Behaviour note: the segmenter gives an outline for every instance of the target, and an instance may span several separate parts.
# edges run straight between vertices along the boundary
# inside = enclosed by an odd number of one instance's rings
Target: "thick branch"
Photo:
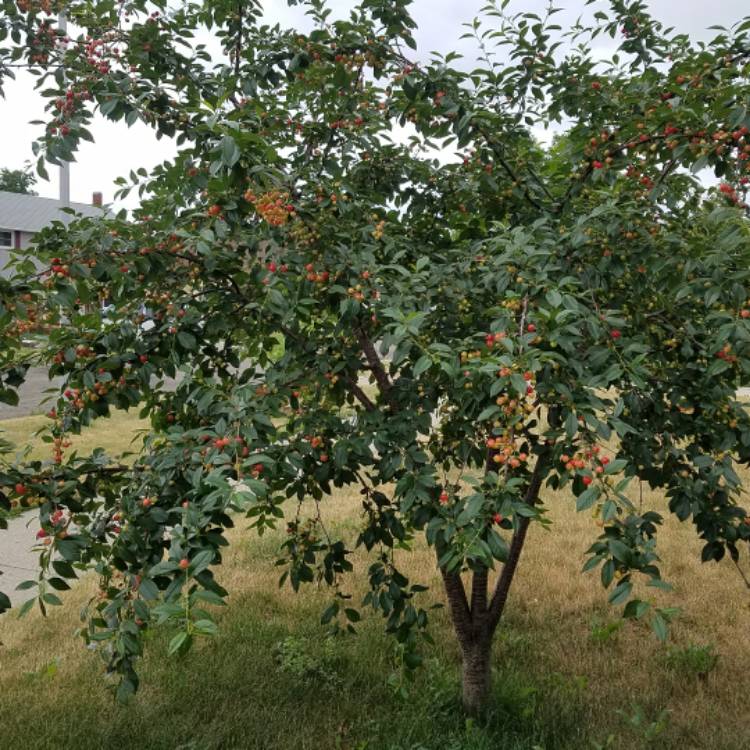
[[[471,610],[471,616],[472,622],[475,628],[480,627],[484,624],[484,619],[487,612],[488,594],[488,568],[483,568],[474,572],[472,576]]]
[[[470,641],[472,637],[472,619],[463,582],[458,573],[449,573],[441,569],[446,594],[454,625],[461,645]]]
[[[524,196],[528,203],[541,212],[544,206],[532,196],[525,181],[517,176],[510,165],[501,152],[500,147],[493,142],[489,133],[485,130],[480,128],[480,132],[491,149],[497,162],[503,169],[511,180],[523,188]]]
[[[353,396],[355,396],[365,408],[368,412],[376,411],[377,407],[358,384],[352,378],[346,378],[347,387]]]
[[[370,367],[374,377],[385,400],[395,411],[395,405],[391,393],[393,385],[377,352],[374,346],[362,328],[358,327],[355,330],[355,334],[364,355]]]
[[[494,631],[502,615],[508,595],[524,545],[530,521],[529,517],[521,517],[512,539],[507,560],[497,581],[489,608],[489,619],[488,624],[490,632]],[[536,505],[543,480],[547,473],[550,463],[552,450],[550,445],[545,444],[537,460],[524,500],[527,505]]]

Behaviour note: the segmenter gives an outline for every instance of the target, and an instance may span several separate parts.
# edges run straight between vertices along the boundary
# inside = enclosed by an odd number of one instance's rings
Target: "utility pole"
[[[60,169],[59,197],[62,205],[66,207],[70,205],[70,166],[69,162],[61,162]],[[67,33],[67,19],[64,9],[59,13],[58,20],[58,28],[64,37]]]

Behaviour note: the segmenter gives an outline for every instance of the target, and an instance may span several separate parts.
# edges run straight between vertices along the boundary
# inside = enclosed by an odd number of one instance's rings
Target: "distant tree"
[[[16,170],[5,168],[0,168],[0,190],[9,192],[33,195],[38,194],[31,189],[36,182],[36,176],[28,171],[18,169]]]

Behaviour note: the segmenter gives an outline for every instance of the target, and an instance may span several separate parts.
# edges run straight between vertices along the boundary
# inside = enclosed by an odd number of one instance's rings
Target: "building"
[[[101,193],[94,193],[92,204],[76,203],[30,195],[0,191],[0,275],[8,275],[5,271],[11,253],[26,250],[30,245],[35,233],[56,221],[67,224],[76,217],[61,210],[65,206],[84,216],[97,216],[103,213]]]

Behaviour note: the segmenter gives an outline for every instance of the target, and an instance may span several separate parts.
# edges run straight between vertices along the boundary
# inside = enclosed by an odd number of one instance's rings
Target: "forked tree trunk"
[[[491,685],[491,647],[494,634],[502,616],[510,589],[525,542],[530,521],[529,516],[519,517],[509,548],[507,557],[490,598],[488,587],[489,572],[487,568],[476,569],[472,574],[471,601],[467,597],[466,589],[460,573],[441,570],[451,617],[462,654],[463,704],[468,715],[477,716],[483,712],[489,700]],[[552,445],[548,443],[541,449],[523,501],[532,506],[536,504],[543,479],[548,470]]]

